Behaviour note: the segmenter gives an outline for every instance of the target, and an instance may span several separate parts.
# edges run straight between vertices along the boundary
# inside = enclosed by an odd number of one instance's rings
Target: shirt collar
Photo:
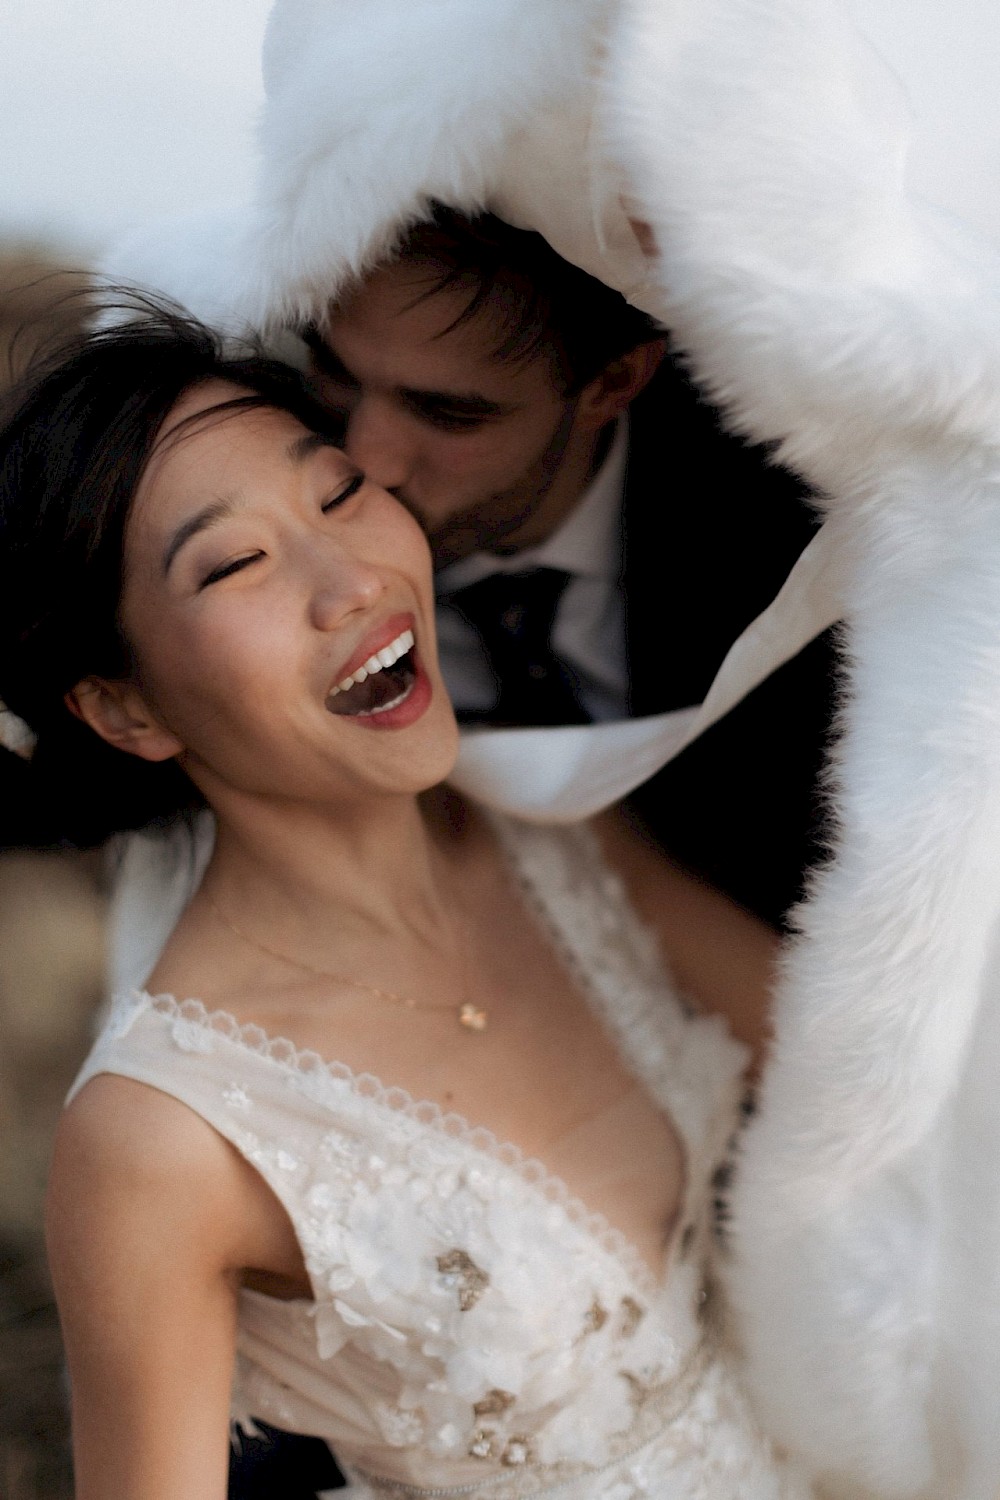
[[[621,568],[621,509],[628,450],[628,426],[627,415],[617,421],[614,437],[606,458],[578,501],[555,531],[541,543],[509,555],[501,555],[479,551],[442,569],[436,579],[437,592],[445,596],[495,573],[519,573],[537,567],[552,567],[576,576],[617,581]]]

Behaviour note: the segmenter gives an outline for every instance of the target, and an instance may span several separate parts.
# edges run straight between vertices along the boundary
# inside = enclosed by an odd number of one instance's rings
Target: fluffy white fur
[[[474,6],[463,0],[365,0],[278,0],[265,43],[265,79],[271,103],[262,128],[262,177],[257,318],[302,316],[346,277],[385,256],[405,224],[424,213],[429,197],[471,204],[484,201],[513,133],[538,110],[541,99],[574,93],[590,59],[588,19],[597,8],[596,0],[502,0]]]
[[[263,62],[267,102],[261,124],[259,186],[254,203],[225,205],[216,213],[145,228],[111,251],[103,270],[169,294],[198,315],[229,330],[273,328],[322,314],[339,287],[385,256],[407,224],[422,216],[431,197],[473,209],[486,201],[515,152],[520,133],[547,108],[571,105],[593,64],[592,26],[603,0],[405,0],[277,0],[265,38]]]
[[[671,6],[633,0],[619,32],[607,83],[608,115],[662,248],[666,313],[704,381],[745,432],[781,442],[785,454],[827,492],[829,513],[854,561],[845,632],[851,675],[831,787],[839,824],[833,863],[814,882],[780,992],[777,1053],[745,1151],[735,1211],[738,1242],[732,1279],[758,1397],[774,1430],[826,1474],[832,1493],[996,1497],[1000,1457],[985,1392],[996,1392],[1000,1205],[992,1159],[999,1141],[991,971],[1000,901],[1000,451],[1000,351],[996,259],[983,247],[905,193],[905,117],[892,80],[827,0],[680,0]]]
[[[776,1055],[742,1159],[731,1279],[758,1401],[772,1429],[842,1496],[994,1500],[1000,1488],[1000,1196],[995,1165],[1000,1145],[1000,1012],[994,1000],[1000,884],[1000,279],[995,251],[911,195],[907,181],[908,111],[895,80],[832,0],[277,0],[265,54],[267,92],[258,201],[166,243],[160,233],[123,251],[113,264],[230,326],[321,316],[337,288],[378,259],[433,196],[468,209],[485,203],[545,233],[558,251],[622,289],[672,327],[699,378],[741,431],[772,442],[819,487],[850,570],[844,640],[850,666],[830,794],[839,820],[833,861],[815,881],[780,988]],[[623,197],[653,222],[662,251],[658,267],[643,260],[625,219]]]

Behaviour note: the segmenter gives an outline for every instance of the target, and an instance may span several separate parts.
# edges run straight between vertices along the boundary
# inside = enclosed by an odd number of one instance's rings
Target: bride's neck
[[[267,925],[318,921],[331,912],[387,935],[440,922],[449,899],[447,872],[465,814],[457,796],[443,787],[422,795],[367,799],[363,805],[329,811],[285,802],[221,809],[215,850],[203,887],[209,897],[230,910],[255,911]]]

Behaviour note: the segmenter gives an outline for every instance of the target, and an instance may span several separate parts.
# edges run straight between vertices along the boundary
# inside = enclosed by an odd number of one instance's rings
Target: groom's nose
[[[407,491],[418,459],[419,436],[411,419],[388,398],[377,395],[361,395],[355,403],[348,418],[345,442],[346,455],[363,470],[372,481],[394,494]]]

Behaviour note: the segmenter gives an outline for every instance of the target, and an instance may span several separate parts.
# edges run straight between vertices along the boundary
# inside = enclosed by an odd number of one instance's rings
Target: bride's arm
[[[243,1166],[225,1142],[177,1101],[131,1080],[104,1075],[90,1081],[64,1115],[57,1138],[50,1185],[47,1224],[49,1252],[71,1376],[77,1500],[224,1500],[227,1488],[229,1399],[234,1357],[236,1310],[235,1275],[245,1231]]]
[[[677,866],[634,827],[620,809],[613,809],[593,821],[606,857],[625,882],[632,902],[642,918],[659,936],[664,958],[683,992],[703,1009],[724,1015],[734,1035],[751,1049],[754,1069],[761,1063],[770,1037],[770,1002],[781,941],[772,929],[715,889]]]

